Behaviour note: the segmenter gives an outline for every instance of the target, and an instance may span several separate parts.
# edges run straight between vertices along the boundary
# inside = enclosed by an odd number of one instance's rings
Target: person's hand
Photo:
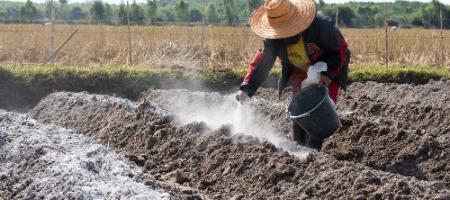
[[[323,74],[320,74],[319,81],[319,85],[322,86],[328,86],[331,82],[332,81],[328,78],[329,77]]]
[[[235,98],[236,96],[236,100],[242,104],[246,101],[248,97],[248,93],[244,91],[240,90],[239,91],[236,95]]]

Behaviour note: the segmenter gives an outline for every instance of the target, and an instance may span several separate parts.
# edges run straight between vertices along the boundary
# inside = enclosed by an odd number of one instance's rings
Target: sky
[[[353,2],[392,2],[395,0],[351,0]],[[340,3],[349,2],[350,0],[324,0],[325,3]],[[118,4],[122,1],[126,2],[126,0],[101,0],[104,2],[112,4]],[[69,3],[94,1],[92,0],[68,0]],[[438,0],[441,2],[447,5],[450,5],[450,0]],[[1,1],[9,1],[24,2],[27,0],[0,0]],[[34,2],[41,3],[47,1],[45,0],[31,0]],[[431,2],[431,0],[415,0],[413,1],[427,2]],[[146,2],[146,0],[135,0],[139,3],[140,2]],[[130,2],[132,1],[134,0],[130,0]]]

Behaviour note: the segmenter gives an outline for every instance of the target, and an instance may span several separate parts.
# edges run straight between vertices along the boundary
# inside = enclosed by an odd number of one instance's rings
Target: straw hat
[[[314,0],[267,0],[264,4],[254,11],[249,22],[251,29],[258,35],[265,38],[274,39],[279,39],[291,37],[303,31],[311,24],[315,17],[316,11]]]

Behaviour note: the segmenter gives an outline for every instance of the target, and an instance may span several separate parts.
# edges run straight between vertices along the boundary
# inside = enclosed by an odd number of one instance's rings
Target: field
[[[327,139],[320,153],[291,142],[290,122],[284,113],[285,105],[289,100],[289,94],[285,94],[280,102],[274,89],[262,89],[248,104],[241,106],[234,101],[232,95],[184,90],[149,90],[142,92],[137,100],[133,101],[108,95],[97,95],[85,93],[57,92],[47,96],[25,114],[21,114],[0,110],[0,166],[1,172],[0,195],[7,198],[27,199],[35,197],[60,198],[64,197],[84,199],[146,198],[165,199],[263,199],[269,197],[276,199],[344,198],[349,199],[446,199],[450,198],[449,153],[449,109],[450,81],[432,81],[423,85],[370,83],[352,83],[347,93],[341,95],[338,105],[342,126],[336,134]]]
[[[447,52],[450,44],[438,42],[436,30],[399,30],[391,33],[391,66],[381,66],[383,50],[382,30],[358,30],[344,29],[353,53],[348,90],[340,92],[336,106],[341,126],[336,133],[326,139],[319,152],[299,145],[292,140],[292,123],[286,113],[286,106],[292,97],[288,86],[280,99],[276,89],[280,68],[275,68],[253,98],[244,104],[236,102],[235,95],[253,53],[259,47],[260,39],[248,32],[248,28],[203,27],[133,27],[133,66],[126,66],[127,54],[126,28],[122,27],[94,26],[58,26],[58,43],[76,27],[81,30],[57,56],[55,65],[42,64],[48,53],[48,34],[42,25],[0,25],[0,102],[0,199],[285,199],[450,199],[450,68],[437,66],[441,43]],[[450,59],[446,53],[447,67]]]
[[[159,67],[215,68],[229,68],[247,66],[253,55],[262,45],[261,39],[253,34],[248,27],[189,27],[171,26],[151,27],[135,26],[131,28],[132,52],[133,65]],[[60,44],[74,29],[81,29],[57,56],[55,62],[62,65],[83,66],[113,66],[127,64],[127,55],[128,43],[126,27],[110,26],[64,25],[57,25],[56,30],[56,44]],[[444,65],[449,67],[450,59],[450,31],[445,30],[442,41],[439,30],[431,29],[401,29],[394,31],[389,31],[388,42],[389,49],[388,54],[390,63],[404,65],[442,65],[442,54],[444,57]],[[47,59],[50,43],[49,28],[41,25],[0,25],[0,63],[42,64]],[[343,33],[346,38],[353,53],[351,61],[353,65],[378,65],[384,63],[384,29],[350,29],[342,28]]]

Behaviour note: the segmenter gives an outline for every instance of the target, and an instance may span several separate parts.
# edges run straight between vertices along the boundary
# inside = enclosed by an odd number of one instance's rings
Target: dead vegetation
[[[261,39],[252,33],[248,27],[191,27],[169,26],[152,27],[148,26],[133,26],[132,31],[132,54],[133,64],[143,66],[179,66],[199,68],[224,68],[245,66],[250,62],[255,51],[261,47]],[[127,64],[127,34],[126,27],[116,26],[68,25],[56,26],[57,44],[61,43],[74,29],[80,29],[73,39],[63,48],[56,57],[56,63],[64,65],[89,66],[107,65],[111,66]],[[446,67],[450,62],[448,50],[450,46],[450,31],[445,31],[443,41],[441,39],[439,30],[411,29],[401,29],[389,32],[389,59],[391,63],[406,65],[436,65],[441,63],[441,56],[444,55]],[[0,46],[0,63],[18,63],[22,64],[31,63],[36,64],[44,62],[47,57],[50,43],[49,31],[42,25],[0,25],[0,38],[2,42]],[[382,29],[344,29],[343,32],[353,53],[352,63],[357,65],[366,64],[378,64],[383,63],[384,49],[384,33]]]

